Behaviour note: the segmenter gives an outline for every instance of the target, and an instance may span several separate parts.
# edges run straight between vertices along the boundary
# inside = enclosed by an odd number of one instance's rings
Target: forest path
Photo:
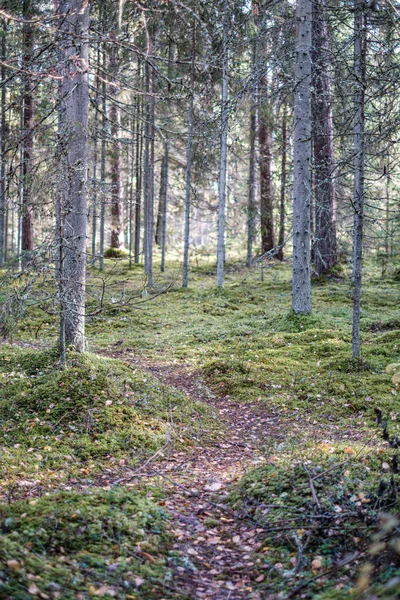
[[[127,359],[131,364],[145,369],[164,383],[179,389],[192,398],[210,405],[222,430],[221,437],[218,441],[211,442],[206,436],[198,441],[195,447],[185,451],[165,450],[162,458],[147,464],[144,471],[158,484],[162,486],[166,494],[165,507],[170,516],[170,530],[175,538],[174,547],[177,557],[170,565],[174,574],[170,585],[185,597],[193,599],[230,600],[261,599],[256,586],[265,578],[262,564],[253,561],[252,552],[262,547],[261,539],[264,529],[245,515],[237,514],[224,502],[232,485],[240,479],[247,470],[266,460],[260,451],[269,437],[279,442],[285,439],[289,423],[283,427],[279,417],[267,413],[264,403],[239,403],[228,397],[217,397],[207,387],[198,372],[176,364],[157,364],[148,360]],[[113,357],[126,360],[122,350],[111,353]]]

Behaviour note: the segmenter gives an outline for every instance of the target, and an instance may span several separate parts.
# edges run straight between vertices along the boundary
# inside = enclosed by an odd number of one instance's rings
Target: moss
[[[163,586],[163,579],[166,572],[166,556],[171,542],[166,532],[166,516],[163,509],[131,490],[115,489],[108,491],[95,491],[84,493],[67,492],[54,494],[38,499],[0,506],[0,580],[0,596],[5,599],[26,600],[37,594],[44,598],[76,599],[78,591],[86,598],[103,597],[133,598],[146,596],[146,598],[161,597]]]
[[[126,259],[129,255],[129,254],[125,249],[121,248],[112,248],[110,247],[105,250],[104,254],[105,258],[112,259]]]
[[[68,357],[68,367],[63,371],[58,366],[56,353],[4,345],[0,348],[0,417],[2,425],[0,432],[0,445],[4,445],[3,458],[0,469],[0,485],[8,486],[27,476],[45,481],[49,478],[64,478],[74,475],[81,469],[88,475],[102,468],[103,462],[122,460],[132,463],[161,448],[168,441],[183,444],[204,434],[209,422],[206,405],[189,400],[177,390],[163,385],[149,374],[118,361],[89,354],[78,355],[71,353]]]

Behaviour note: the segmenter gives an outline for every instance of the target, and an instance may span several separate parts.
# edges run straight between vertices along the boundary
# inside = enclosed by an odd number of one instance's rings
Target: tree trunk
[[[155,70],[152,64],[147,61],[145,71],[146,91],[145,142],[144,173],[145,185],[144,184],[145,216],[144,248],[145,260],[145,273],[146,271],[149,286],[153,286],[153,252],[154,230],[154,148],[155,126]],[[151,41],[149,41],[148,55],[149,57],[152,51]]]
[[[63,259],[62,286],[65,326],[65,340],[67,345],[71,345],[78,351],[82,352],[85,347],[85,283],[87,211],[86,198],[88,139],[88,113],[89,101],[88,78],[88,39],[89,17],[88,3],[84,0],[59,0],[59,12],[64,17],[60,20],[62,73],[61,92],[63,114],[62,119],[61,137],[63,148],[62,166],[64,180],[63,199],[63,221],[64,255]]]
[[[116,41],[115,32],[112,36],[113,40],[110,45],[109,56],[109,68],[111,76],[111,80],[109,90],[111,99],[110,108],[111,134],[113,141],[110,154],[111,186],[111,237],[110,244],[111,248],[119,248],[124,246],[123,235],[123,211],[122,204],[123,198],[122,175],[122,163],[121,156],[122,152],[121,141],[121,117],[120,108],[118,102],[119,91],[117,82],[119,70],[119,47]]]
[[[287,130],[287,107],[285,102],[283,109],[281,132],[281,176],[280,199],[279,222],[279,232],[278,245],[279,247],[277,255],[278,260],[283,261],[283,246],[285,238],[286,191],[287,171],[287,145],[288,141]]]
[[[296,11],[297,26],[296,31],[296,58],[295,81],[294,114],[294,142],[293,155],[294,169],[293,192],[293,268],[292,291],[292,306],[295,314],[309,314],[311,310],[311,263],[310,238],[311,173],[311,68],[312,0],[297,0]]]
[[[157,236],[156,243],[159,243],[161,250],[161,263],[160,268],[161,272],[165,271],[166,237],[167,213],[168,192],[169,170],[169,151],[170,145],[169,134],[167,130],[164,146],[164,155],[162,165],[162,175],[160,191],[159,213],[157,223]],[[172,26],[170,17],[169,28],[168,59],[167,80],[168,78],[167,89],[167,94],[168,102],[170,102],[171,92],[171,80],[173,73],[173,47],[171,35],[171,30]]]
[[[6,74],[5,66],[6,54],[6,21],[3,17],[2,22],[1,49],[1,62],[0,73],[2,85],[1,87],[0,106],[1,113],[0,118],[0,124],[1,128],[0,137],[0,218],[0,267],[4,265],[5,251],[5,232],[6,198],[6,155],[5,151],[6,145],[6,88],[5,84]]]
[[[100,271],[104,271],[105,229],[105,219],[106,197],[106,144],[107,122],[107,83],[103,75],[102,88],[102,128],[100,168],[100,187],[101,195],[100,216],[99,249],[99,267]],[[105,73],[107,65],[106,54],[104,51],[103,56],[103,74]]]
[[[91,263],[94,267],[96,263],[97,231],[97,212],[98,190],[97,176],[98,156],[98,140],[99,136],[98,133],[99,113],[100,87],[100,42],[97,49],[97,65],[96,80],[95,103],[94,126],[94,137],[93,160],[93,179],[92,192],[93,196],[92,203],[92,254]]]
[[[189,244],[190,240],[190,223],[191,201],[191,162],[192,154],[193,132],[194,88],[195,56],[196,42],[196,25],[194,22],[192,32],[192,53],[191,64],[190,87],[190,93],[188,110],[187,127],[186,162],[185,185],[185,215],[184,238],[184,248],[183,271],[182,287],[186,288],[188,285]]]
[[[258,83],[256,79],[254,84],[256,88],[252,92],[249,134],[250,141],[249,154],[249,168],[248,191],[247,220],[247,249],[246,266],[250,268],[252,260],[253,244],[255,239],[256,229],[256,217],[257,211],[256,207],[257,185],[257,171],[256,148],[256,142],[258,122]],[[256,66],[257,54],[257,36],[256,34],[253,41],[252,58],[253,70]]]
[[[133,253],[133,227],[134,207],[133,203],[134,199],[134,189],[135,167],[136,155],[135,151],[136,141],[136,122],[137,118],[133,117],[131,127],[131,141],[130,145],[131,159],[131,163],[128,169],[129,177],[129,208],[128,229],[129,235],[128,239],[129,243],[129,266],[132,267]],[[138,112],[138,98],[136,97],[133,103],[134,109],[134,114]]]
[[[354,106],[354,174],[353,206],[354,210],[353,231],[353,268],[352,272],[353,294],[352,350],[353,359],[359,359],[361,347],[360,338],[360,308],[362,277],[362,261],[364,218],[364,181],[365,159],[365,121],[366,45],[366,29],[364,7],[364,0],[354,0],[354,69],[355,83]]]
[[[259,118],[258,133],[259,141],[260,203],[261,248],[261,253],[264,254],[273,248],[275,244],[274,237],[273,210],[272,164],[272,149],[271,120],[270,109],[267,102],[259,109]]]
[[[23,81],[22,127],[23,140],[22,145],[22,195],[21,218],[21,248],[23,257],[28,252],[33,251],[33,213],[31,192],[32,188],[33,154],[33,137],[34,115],[33,90],[33,81],[31,73],[32,65],[32,59],[34,44],[34,30],[30,21],[32,16],[31,4],[31,0],[23,0],[23,53],[22,57]]]
[[[334,161],[334,155],[332,121],[332,101],[330,75],[328,36],[326,18],[326,0],[314,0],[313,5],[313,94],[312,98],[314,173],[315,232],[315,271],[318,276],[329,271],[336,262],[336,212],[335,189],[333,177]]]
[[[224,0],[223,5],[223,29],[222,52],[222,80],[221,103],[221,137],[220,158],[219,181],[218,227],[217,246],[217,286],[222,288],[224,280],[225,246],[225,215],[226,193],[227,163],[228,141],[228,121],[229,117],[228,92],[228,69],[229,65],[228,46],[228,31],[229,27],[228,10],[228,0]]]
[[[135,207],[135,264],[139,264],[140,260],[140,249],[141,227],[141,206],[142,184],[142,173],[143,151],[143,137],[142,102],[140,97],[138,97],[138,117],[136,125],[136,162],[135,166],[136,180]],[[138,78],[140,78],[140,61],[138,67]]]

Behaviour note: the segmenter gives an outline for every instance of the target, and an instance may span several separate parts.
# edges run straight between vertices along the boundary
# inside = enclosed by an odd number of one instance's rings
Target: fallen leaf
[[[11,559],[7,561],[7,565],[10,569],[14,571],[18,571],[20,569],[20,565],[19,561],[14,559]]]
[[[320,558],[316,558],[312,561],[311,565],[313,569],[320,569],[322,566],[322,562]]]
[[[28,591],[29,593],[33,595],[35,595],[39,593],[40,591],[38,587],[37,587],[35,583],[33,583],[29,586]]]

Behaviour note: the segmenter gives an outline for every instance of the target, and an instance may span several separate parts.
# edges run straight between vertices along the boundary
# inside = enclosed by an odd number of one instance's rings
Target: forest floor
[[[398,383],[387,366],[400,361],[399,283],[371,267],[364,286],[362,324],[363,362],[355,365],[350,359],[351,298],[347,272],[313,283],[313,315],[299,318],[290,313],[290,268],[284,264],[261,275],[231,265],[224,290],[215,289],[212,266],[204,264],[193,270],[190,289],[179,289],[173,265],[155,287],[155,298],[148,294],[140,269],[110,261],[105,276],[93,270],[89,281],[90,311],[103,304],[100,314],[88,319],[88,342],[95,353],[79,356],[69,353],[67,370],[59,370],[54,345],[58,323],[38,308],[39,289],[23,319],[16,324],[13,342],[0,346],[0,415],[1,421],[0,516],[0,599],[25,600],[33,597],[83,600],[91,598],[195,599],[378,598],[395,598],[400,587],[396,519],[380,516],[397,512],[397,471],[395,455],[374,420],[377,408],[389,422],[389,438],[398,432]]]

